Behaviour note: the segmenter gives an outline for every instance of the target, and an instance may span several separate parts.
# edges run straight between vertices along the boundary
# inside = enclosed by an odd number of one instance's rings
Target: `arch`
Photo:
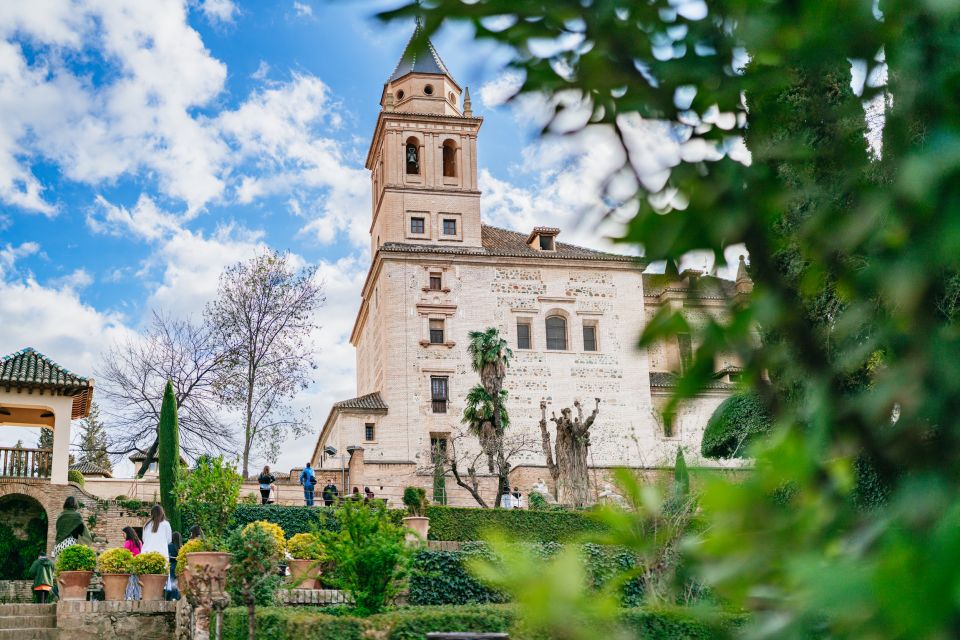
[[[568,325],[567,318],[561,314],[556,312],[552,312],[545,320],[546,340],[546,348],[549,350],[556,350],[567,351],[569,346]]]
[[[26,570],[41,551],[47,551],[49,530],[49,518],[43,502],[36,497],[23,493],[8,493],[0,497],[0,580],[18,580],[27,579]]]
[[[404,147],[406,174],[411,175],[418,175],[420,172],[420,141],[415,137],[412,136],[407,139]]]
[[[443,177],[457,177],[456,166],[457,147],[455,141],[448,139],[443,142],[442,149]]]

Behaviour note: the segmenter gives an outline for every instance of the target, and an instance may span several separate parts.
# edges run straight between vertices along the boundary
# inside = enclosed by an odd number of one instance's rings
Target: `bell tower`
[[[371,247],[373,255],[385,243],[481,247],[480,194],[477,184],[477,136],[483,119],[473,116],[469,92],[461,89],[424,33],[420,20],[395,69],[385,84],[380,101],[381,109],[365,165],[371,171],[372,199]]]

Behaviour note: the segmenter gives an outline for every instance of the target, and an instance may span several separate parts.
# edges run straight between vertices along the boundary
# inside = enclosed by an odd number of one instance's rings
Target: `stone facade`
[[[72,640],[104,640],[118,638],[126,640],[168,640],[174,636],[176,602],[112,601],[62,601],[57,604],[57,627],[62,638],[68,637]]]
[[[407,484],[431,486],[430,444],[458,431],[467,391],[478,382],[467,355],[468,332],[496,327],[512,346],[513,358],[506,381],[511,431],[526,433],[539,444],[540,400],[557,412],[579,400],[592,410],[594,397],[601,399],[600,414],[591,431],[591,463],[598,471],[615,467],[659,468],[672,466],[678,447],[695,466],[715,464],[699,458],[700,440],[708,418],[733,387],[726,379],[683,407],[673,430],[666,430],[659,413],[669,394],[670,376],[682,370],[691,345],[676,342],[641,351],[636,341],[651,317],[662,307],[683,308],[693,320],[721,312],[734,284],[716,284],[717,296],[690,296],[690,275],[650,279],[639,260],[558,243],[559,229],[537,228],[528,235],[482,225],[477,180],[477,138],[482,120],[472,115],[467,97],[461,109],[459,88],[429,43],[420,58],[405,50],[403,60],[433,58],[437,65],[392,76],[383,89],[382,106],[367,159],[374,193],[371,232],[372,259],[351,341],[356,348],[358,398],[335,405],[319,437],[312,461],[320,474],[346,486],[371,487],[378,496],[396,501]],[[550,480],[539,445],[514,458],[513,481],[525,491],[538,479]],[[450,504],[472,504],[474,500],[446,479]],[[444,104],[425,94],[442,86]],[[493,478],[481,479],[485,493],[494,492]],[[360,401],[375,396],[382,408]],[[338,452],[333,457],[323,453],[330,446]],[[717,365],[735,367],[735,358]],[[547,322],[553,323],[549,342]],[[447,402],[434,401],[445,393]],[[649,279],[654,295],[645,289]]]

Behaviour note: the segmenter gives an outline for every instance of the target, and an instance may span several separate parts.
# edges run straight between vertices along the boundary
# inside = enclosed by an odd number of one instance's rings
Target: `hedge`
[[[337,530],[338,526],[335,516],[335,508],[320,506],[294,506],[251,504],[240,503],[236,507],[231,517],[228,529],[231,530],[245,526],[251,522],[261,520],[280,525],[288,538],[299,533],[310,533],[316,528],[327,530]],[[398,509],[389,510],[391,520],[398,524],[406,514],[406,510]],[[184,512],[182,516],[182,525],[185,531],[195,522],[193,514]]]
[[[456,541],[481,541],[488,530],[496,529],[518,540],[537,542],[565,542],[589,532],[604,532],[604,525],[581,512],[565,511],[539,511],[495,509],[460,508],[440,506],[430,506],[427,514],[430,519],[429,538],[433,540]]]
[[[256,636],[258,640],[361,640],[372,637],[381,640],[422,640],[428,632],[510,632],[512,640],[544,640],[514,627],[517,617],[515,609],[508,605],[467,605],[465,606],[409,607],[364,618],[330,615],[317,608],[259,608],[256,612]],[[645,640],[713,640],[729,637],[732,631],[743,624],[745,616],[722,614],[708,623],[695,619],[691,612],[680,609],[636,609],[622,613],[622,623],[634,638]],[[247,613],[245,608],[230,608],[225,611],[222,640],[247,640]]]
[[[769,431],[772,424],[771,419],[759,397],[754,392],[744,392],[732,396],[723,401],[714,412],[708,422],[701,443],[701,453],[704,457],[714,459],[741,458],[747,456],[750,445]]]

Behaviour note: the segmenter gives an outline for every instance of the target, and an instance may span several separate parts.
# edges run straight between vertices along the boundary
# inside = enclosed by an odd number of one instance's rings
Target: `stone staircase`
[[[0,604],[0,640],[58,640],[56,605],[50,604]]]

